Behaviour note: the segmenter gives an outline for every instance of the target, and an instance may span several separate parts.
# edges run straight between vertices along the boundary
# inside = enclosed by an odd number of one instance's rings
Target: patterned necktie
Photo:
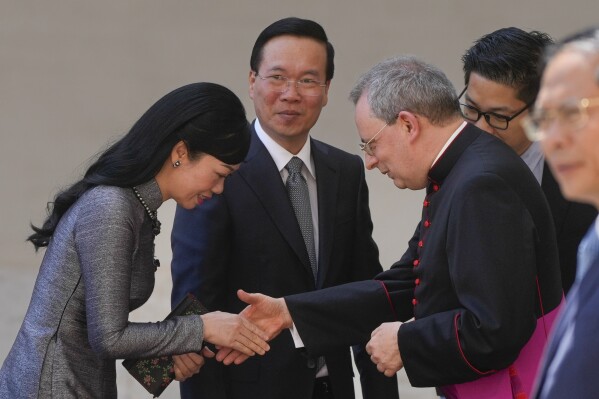
[[[303,163],[301,159],[297,157],[293,157],[285,167],[289,173],[286,183],[286,187],[300,228],[310,261],[311,267],[315,281],[317,280],[317,263],[314,239],[314,232],[308,187],[306,181],[301,173]]]
[[[307,183],[301,172],[303,161],[297,157],[293,157],[285,167],[289,173],[286,183],[288,194],[291,202],[305,243],[309,258],[313,275],[315,282],[317,281],[317,263],[314,239],[314,233],[309,194]],[[321,356],[315,359],[311,367],[315,367],[317,373],[325,366],[325,358]],[[313,361],[310,358],[309,362]]]

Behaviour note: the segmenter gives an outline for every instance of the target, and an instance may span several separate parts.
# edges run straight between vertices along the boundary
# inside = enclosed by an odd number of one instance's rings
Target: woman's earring
[[[180,166],[181,164],[180,160],[178,160],[173,163],[173,167],[176,168]]]

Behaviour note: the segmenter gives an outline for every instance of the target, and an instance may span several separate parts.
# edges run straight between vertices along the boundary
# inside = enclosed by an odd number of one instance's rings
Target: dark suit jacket
[[[561,273],[562,285],[565,293],[568,292],[574,281],[576,270],[577,249],[579,244],[589,227],[597,216],[597,212],[593,206],[569,201],[564,198],[556,181],[547,164],[545,163],[542,182],[542,188],[549,204],[554,221],[556,231]]]
[[[208,201],[193,211],[177,209],[172,236],[173,259],[172,272],[174,284],[172,298],[174,304],[187,292],[194,292],[209,309],[239,313],[245,306],[236,296],[237,288],[278,297],[373,277],[382,270],[378,258],[378,249],[371,236],[373,226],[368,205],[368,192],[361,158],[312,139],[311,148],[317,183],[319,222],[319,268],[317,285],[314,280],[304,242],[285,187],[274,162],[265,147],[254,132],[248,156],[238,171],[227,179],[223,194]],[[313,358],[308,357],[303,350],[296,349],[289,332],[285,331],[270,343],[271,349],[264,357],[256,356],[237,366],[223,367],[210,360],[194,378],[182,384],[183,397],[263,399],[311,398],[316,371]],[[335,398],[354,398],[353,375],[349,345],[327,352],[325,356]],[[359,369],[363,369],[368,381],[363,386],[366,398],[398,397],[396,379],[388,379],[378,372],[366,354],[359,351],[356,357]]]
[[[554,330],[554,334],[545,354],[544,366],[539,375],[537,393],[531,397],[549,399],[571,398],[582,399],[596,398],[599,391],[599,380],[597,376],[597,359],[599,359],[599,341],[596,336],[599,329],[599,318],[596,311],[599,307],[599,258],[597,256],[578,286],[577,300],[575,302],[570,295],[562,314],[573,311],[569,308],[576,305],[578,309],[573,317],[574,331],[572,346],[566,353],[555,376],[554,383],[546,396],[540,395],[546,382],[547,367],[555,357],[556,351],[565,331],[565,325],[559,320]],[[575,291],[576,283],[571,292]]]
[[[518,156],[501,141],[468,124],[451,144],[429,173],[430,182],[424,202],[422,219],[402,258],[374,281],[358,282],[313,293],[286,297],[289,310],[309,353],[314,355],[339,345],[347,345],[367,338],[375,327],[385,321],[416,319],[401,326],[398,335],[398,344],[407,375],[413,386],[441,386],[474,380],[510,365],[530,338],[539,316],[556,308],[562,296],[554,228],[546,200],[532,173]]]

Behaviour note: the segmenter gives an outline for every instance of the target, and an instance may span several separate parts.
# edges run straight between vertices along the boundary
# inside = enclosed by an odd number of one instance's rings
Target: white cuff
[[[295,323],[293,323],[291,327],[289,329],[294,342],[296,348],[302,348],[305,346],[296,328]]]

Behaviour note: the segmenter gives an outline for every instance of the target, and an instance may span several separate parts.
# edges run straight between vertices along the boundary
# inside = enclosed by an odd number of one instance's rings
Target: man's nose
[[[368,153],[365,153],[365,165],[368,170],[371,170],[375,168],[378,163],[378,159],[373,155],[369,155]]]
[[[293,81],[288,81],[286,90],[282,93],[281,94],[281,98],[290,99],[296,99],[301,97],[298,86],[297,82]]]

